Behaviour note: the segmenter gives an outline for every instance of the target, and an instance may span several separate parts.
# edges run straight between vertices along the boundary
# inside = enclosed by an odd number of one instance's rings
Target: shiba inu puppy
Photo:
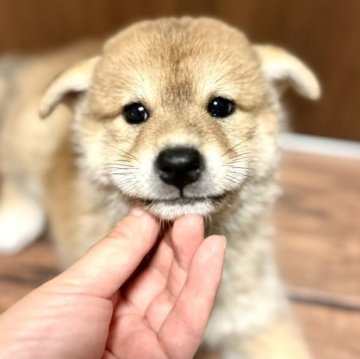
[[[219,350],[225,358],[268,359],[305,359],[309,355],[290,313],[272,254],[270,213],[277,195],[276,172],[278,165],[277,136],[281,127],[282,115],[279,96],[288,84],[300,94],[310,99],[318,99],[320,92],[318,82],[312,72],[296,57],[277,47],[251,44],[243,33],[219,21],[205,18],[169,18],[138,23],[115,35],[102,47],[95,43],[76,46],[43,56],[23,59],[15,66],[11,59],[1,62],[1,168],[3,177],[0,216],[0,251],[9,253],[20,249],[40,235],[47,217],[63,264],[67,266],[105,234],[128,210],[133,203],[139,204],[158,217],[170,221],[186,213],[199,213],[208,218],[206,232],[226,235],[228,244],[222,284],[205,339],[206,344]],[[44,121],[40,121],[37,109],[40,100],[40,118],[51,117]],[[53,77],[64,69],[62,73],[44,90]],[[63,106],[55,107],[65,102],[72,111]]]

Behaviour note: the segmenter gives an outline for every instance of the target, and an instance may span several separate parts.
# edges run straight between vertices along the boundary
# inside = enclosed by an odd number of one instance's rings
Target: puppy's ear
[[[65,71],[54,79],[45,92],[40,102],[39,109],[39,114],[41,118],[45,118],[49,116],[60,102],[63,102],[73,104],[89,87],[94,69],[99,60],[99,56],[97,56],[84,61]]]
[[[276,86],[281,91],[285,86],[289,85],[299,94],[309,99],[314,100],[318,99],[321,95],[321,91],[319,83],[316,77],[310,69],[306,65],[293,55],[283,49],[274,46],[266,45],[256,45],[254,47],[261,61],[264,74],[268,80]]]

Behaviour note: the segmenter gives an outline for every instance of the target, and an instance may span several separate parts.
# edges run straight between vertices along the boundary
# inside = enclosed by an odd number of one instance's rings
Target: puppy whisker
[[[221,157],[225,156],[229,153],[233,151],[234,149],[243,144],[247,141],[243,140],[239,142],[230,148],[221,155]]]

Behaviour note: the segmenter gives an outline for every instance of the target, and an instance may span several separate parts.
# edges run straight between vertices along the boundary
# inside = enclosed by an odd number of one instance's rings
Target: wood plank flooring
[[[315,358],[324,359],[354,359],[360,357],[360,161],[288,152],[284,155],[281,176],[284,194],[277,207],[275,214],[278,232],[276,243],[280,269],[293,297],[295,310],[303,326],[304,332],[310,343]]]
[[[360,161],[341,158],[286,152],[283,157],[283,163],[280,175],[284,193],[276,209],[274,217],[277,224],[276,247],[280,270],[288,288],[295,312],[298,317],[315,358],[320,359],[360,359]],[[56,257],[48,240],[43,238],[25,251],[12,257],[0,256],[0,313],[29,291],[56,274]],[[209,354],[206,358],[217,357]]]

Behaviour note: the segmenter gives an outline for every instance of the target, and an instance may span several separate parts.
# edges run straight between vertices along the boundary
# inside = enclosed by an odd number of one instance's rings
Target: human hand
[[[212,236],[203,241],[203,219],[196,215],[188,215],[176,220],[172,228],[165,232],[159,240],[155,253],[145,268],[138,273],[134,273],[140,263],[157,242],[160,230],[158,221],[148,214],[136,209],[122,220],[107,237],[97,243],[75,264],[58,276],[32,292],[17,303],[0,317],[0,358],[5,359],[139,359],[188,359],[193,357],[201,342],[221,278],[225,246],[224,237]]]

